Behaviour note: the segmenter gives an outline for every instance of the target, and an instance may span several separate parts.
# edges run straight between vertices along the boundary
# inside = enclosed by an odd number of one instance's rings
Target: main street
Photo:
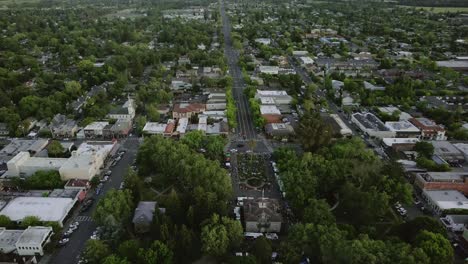
[[[126,150],[126,152],[118,163],[112,169],[112,174],[108,181],[104,183],[102,191],[98,196],[94,195],[95,199],[92,207],[88,211],[79,214],[71,218],[68,222],[68,224],[77,220],[80,224],[79,228],[71,235],[69,243],[68,243],[57,251],[52,258],[50,263],[71,264],[76,264],[79,260],[80,256],[84,249],[86,241],[90,239],[90,237],[97,226],[92,220],[91,216],[94,211],[99,200],[111,189],[119,189],[121,183],[128,168],[136,156],[139,144],[139,139],[136,137],[130,137],[124,141],[121,150]],[[67,229],[65,229],[68,225],[64,225],[64,232]]]
[[[223,29],[225,53],[228,63],[229,72],[233,79],[233,89],[232,89],[234,100],[236,101],[237,115],[237,120],[238,126],[236,131],[236,135],[241,138],[250,139],[256,139],[257,136],[251,113],[247,96],[243,92],[245,87],[245,83],[243,79],[241,70],[238,64],[239,59],[239,55],[238,51],[234,49],[231,36],[231,27],[229,18],[226,14],[224,1],[221,1],[221,15],[223,23]]]

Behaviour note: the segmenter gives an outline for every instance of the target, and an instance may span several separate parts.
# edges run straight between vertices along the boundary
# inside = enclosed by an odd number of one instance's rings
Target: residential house
[[[153,219],[157,204],[157,202],[151,201],[140,201],[138,204],[137,209],[136,207],[132,221],[133,225],[134,223],[134,228],[136,233],[144,233],[149,232]],[[159,208],[159,209],[161,213],[165,213],[165,209],[163,208]]]
[[[128,98],[126,102],[121,106],[112,109],[108,115],[106,116],[109,118],[119,120],[128,120],[132,121],[135,116],[136,112],[134,100],[132,98]]]
[[[77,123],[75,120],[67,118],[66,116],[61,114],[58,114],[54,116],[54,117],[51,121],[49,128],[54,138],[73,138],[75,135],[78,129]]]

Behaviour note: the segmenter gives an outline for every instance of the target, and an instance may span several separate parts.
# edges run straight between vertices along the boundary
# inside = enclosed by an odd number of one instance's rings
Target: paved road
[[[128,150],[116,166],[112,168],[112,173],[109,181],[104,184],[101,194],[97,197],[92,207],[87,211],[81,214],[79,214],[67,222],[80,221],[80,228],[70,237],[70,242],[55,253],[50,263],[71,264],[77,263],[84,248],[86,242],[90,237],[97,226],[92,220],[91,216],[99,199],[108,191],[111,189],[119,189],[125,173],[135,157],[139,146],[139,139],[134,137],[126,139],[121,148]]]
[[[233,89],[232,89],[234,100],[236,101],[237,113],[237,120],[238,126],[236,130],[236,135],[241,138],[245,137],[247,139],[256,139],[257,136],[247,97],[244,95],[243,91],[246,86],[242,76],[241,70],[238,64],[239,54],[237,50],[232,46],[231,29],[229,18],[226,14],[224,0],[221,3],[221,15],[223,22],[223,33],[224,37],[225,53],[228,63],[229,72],[233,79]]]

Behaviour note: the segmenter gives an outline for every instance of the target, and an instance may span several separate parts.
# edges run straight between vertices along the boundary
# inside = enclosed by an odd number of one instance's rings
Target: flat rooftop
[[[274,105],[260,105],[260,111],[262,115],[267,115],[272,114],[277,115],[281,115],[281,113],[279,109]]]
[[[411,122],[407,121],[397,121],[393,122],[386,122],[385,125],[390,131],[403,132],[420,132],[420,130],[414,125]]]
[[[165,130],[167,126],[167,124],[163,123],[151,122],[147,122],[144,127],[143,130],[144,132],[155,133],[163,133]]]
[[[30,244],[36,246],[41,243],[49,236],[52,231],[52,227],[38,226],[31,226],[24,230],[17,243],[22,245],[22,246]]]
[[[419,173],[418,175],[422,177],[425,181],[430,182],[464,182],[464,177],[468,177],[468,173],[454,172],[426,172],[424,173]]]
[[[75,203],[74,199],[68,198],[60,198],[38,197],[18,197],[13,199],[0,211],[0,215],[5,215],[9,217],[12,221],[20,221],[27,216],[36,216],[43,221],[54,221],[61,222],[69,212]]]
[[[454,190],[423,190],[424,195],[435,203],[439,208],[443,210],[450,209],[468,209],[468,200],[461,192]]]
[[[378,118],[374,115],[370,113],[356,113],[352,116],[367,129],[369,129],[377,131],[389,131],[389,128],[385,126],[385,124]]]
[[[420,141],[418,138],[383,138],[382,140],[385,145],[390,147],[394,145],[395,144],[415,144]]]

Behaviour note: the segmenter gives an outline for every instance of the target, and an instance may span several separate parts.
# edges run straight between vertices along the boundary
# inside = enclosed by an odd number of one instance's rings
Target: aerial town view
[[[79,264],[281,264],[435,264],[468,263],[468,0],[31,0],[0,0],[0,263]]]

